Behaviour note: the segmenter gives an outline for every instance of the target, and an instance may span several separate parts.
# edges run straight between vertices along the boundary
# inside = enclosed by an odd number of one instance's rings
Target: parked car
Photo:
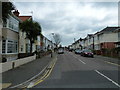
[[[77,49],[73,52],[75,52],[75,54],[81,54],[82,51],[79,49]]]
[[[82,56],[94,57],[94,55],[91,50],[87,49],[83,49],[85,50],[82,50],[81,55]]]
[[[63,54],[64,52],[64,48],[59,48],[58,50],[58,54]]]
[[[71,52],[74,50],[71,48],[68,50]]]

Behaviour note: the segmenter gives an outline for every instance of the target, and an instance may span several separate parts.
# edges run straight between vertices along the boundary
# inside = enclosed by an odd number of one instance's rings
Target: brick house
[[[115,43],[118,42],[118,38],[119,40],[118,36],[118,32],[114,32],[120,27],[107,27],[102,30],[94,34],[94,48],[95,46],[94,50],[95,50],[97,54],[101,54],[101,50],[104,49],[110,49],[108,50],[115,48],[116,47]]]
[[[99,35],[100,45],[100,49],[106,48],[109,49],[115,48],[115,44],[113,43],[118,42],[118,33],[114,31],[119,28],[120,28],[120,27],[107,27],[98,33]]]

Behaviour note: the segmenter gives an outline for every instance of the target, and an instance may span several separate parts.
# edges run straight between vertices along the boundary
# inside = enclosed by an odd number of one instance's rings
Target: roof
[[[105,28],[101,31],[99,32],[112,32],[119,28],[120,28],[120,27],[107,27]]]
[[[25,21],[32,18],[32,16],[19,16],[19,18],[23,21]]]
[[[120,28],[119,28],[114,31],[115,32],[120,32]]]
[[[9,14],[9,15],[13,17],[20,22],[22,22],[20,18],[19,18],[15,15],[13,13]]]

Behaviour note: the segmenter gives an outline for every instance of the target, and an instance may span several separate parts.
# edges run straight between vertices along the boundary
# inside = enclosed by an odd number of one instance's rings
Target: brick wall
[[[115,48],[115,46],[114,42],[105,42],[103,43],[101,48],[106,48],[110,49]]]

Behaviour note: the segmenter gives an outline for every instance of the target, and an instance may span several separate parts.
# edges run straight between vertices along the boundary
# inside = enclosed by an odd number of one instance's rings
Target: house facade
[[[102,30],[94,34],[89,34],[83,39],[80,38],[79,41],[80,47],[81,45],[82,49],[86,49],[85,48],[89,49],[94,50],[99,54],[100,54],[102,49],[112,49],[118,47],[120,47],[120,27],[107,27]],[[76,40],[72,45],[73,47],[77,47],[76,46],[78,43]]]
[[[18,50],[19,46],[18,48],[19,38],[19,23],[22,21],[20,19],[13,14],[12,14],[10,15],[9,16],[9,17],[6,22],[5,24],[5,22],[3,23],[2,34],[2,60],[3,58],[6,59],[7,61],[11,60],[14,60],[18,58]]]
[[[106,27],[106,28],[99,32],[98,34],[99,42],[98,40],[100,48],[100,49],[104,49],[105,48],[110,49],[115,48],[115,44],[114,43],[118,41],[118,33],[113,31],[115,31],[115,30],[119,28],[120,27]]]
[[[30,43],[29,39],[26,38],[26,33],[24,32],[21,31],[23,30],[19,30],[19,53],[30,53]],[[20,12],[19,14],[18,10],[17,10],[13,12],[15,16],[16,15],[22,22],[21,23],[24,21],[28,20],[32,20],[32,16],[19,16]],[[35,45],[33,45],[33,52],[35,51],[34,48],[35,50]]]
[[[0,18],[0,60],[3,60],[2,59],[2,32],[3,24],[2,26],[3,22],[2,24],[2,18]],[[1,62],[2,61],[0,61],[0,62]]]
[[[115,31],[116,32],[118,36],[118,40],[119,41],[115,42],[116,47],[120,47],[120,28]]]

